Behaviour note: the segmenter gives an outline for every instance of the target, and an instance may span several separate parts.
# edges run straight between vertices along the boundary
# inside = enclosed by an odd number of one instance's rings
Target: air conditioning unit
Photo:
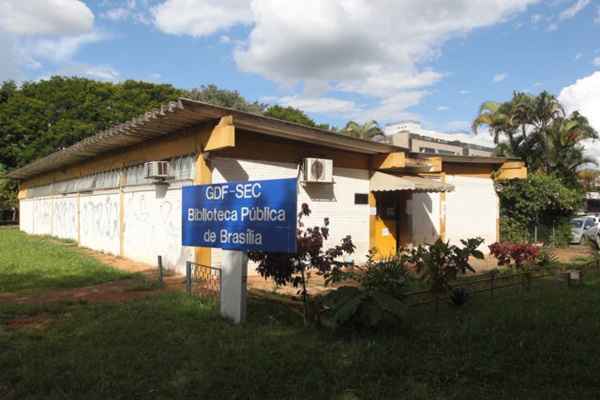
[[[169,161],[151,161],[144,164],[145,176],[146,179],[157,179],[162,180],[170,178],[169,173]]]
[[[305,158],[303,167],[304,183],[333,183],[333,160],[329,159],[315,158]]]

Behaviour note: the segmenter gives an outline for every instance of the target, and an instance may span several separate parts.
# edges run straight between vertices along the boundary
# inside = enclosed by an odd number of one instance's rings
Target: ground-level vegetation
[[[431,305],[411,308],[400,326],[383,331],[337,332],[304,326],[302,317],[283,304],[255,297],[249,302],[249,321],[243,326],[234,326],[221,319],[211,303],[176,292],[158,294],[144,299],[117,303],[98,303],[75,300],[40,304],[0,303],[0,399],[112,398],[293,399],[367,399],[389,398],[436,399],[595,398],[600,388],[597,377],[600,361],[598,309],[600,305],[600,274],[589,270],[583,286],[570,288],[554,280],[537,280],[530,291],[508,289],[493,296],[477,296],[461,307],[443,305],[437,314]],[[61,279],[74,285],[69,274],[60,274],[62,252],[75,250],[47,239],[26,237],[13,230],[3,232],[3,239],[12,240],[12,245],[2,249],[2,258],[13,260],[16,269],[25,269],[30,261],[15,255],[37,246],[55,257],[40,258],[40,268],[56,278],[53,282],[39,280],[19,285],[15,276],[9,290],[27,288],[28,292],[63,286]],[[72,262],[72,271],[94,268],[94,260],[78,252],[77,260]],[[81,284],[91,284],[96,281],[89,275]]]
[[[97,284],[131,276],[129,274],[103,264],[95,259],[84,255],[77,247],[76,243],[63,242],[61,246],[56,244],[57,239],[29,236],[15,228],[4,227],[0,229],[0,293],[29,289],[68,288]]]

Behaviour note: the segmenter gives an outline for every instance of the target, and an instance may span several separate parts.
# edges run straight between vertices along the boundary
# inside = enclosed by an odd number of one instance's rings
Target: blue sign
[[[183,246],[212,247],[233,250],[296,253],[297,205],[297,179],[279,179],[273,180],[238,182],[231,182],[220,184],[189,186],[182,188],[182,242]]]

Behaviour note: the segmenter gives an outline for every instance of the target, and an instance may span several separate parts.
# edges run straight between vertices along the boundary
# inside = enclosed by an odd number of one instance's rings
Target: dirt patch
[[[47,314],[42,314],[44,313],[31,316],[24,316],[12,319],[6,322],[6,326],[8,330],[28,329],[33,330],[37,330],[41,331],[46,330],[51,323],[53,319]]]

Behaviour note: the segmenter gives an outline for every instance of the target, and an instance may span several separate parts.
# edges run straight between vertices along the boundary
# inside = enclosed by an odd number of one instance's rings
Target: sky
[[[375,119],[382,125],[408,119],[420,121],[424,128],[445,132],[467,132],[481,103],[488,100],[505,101],[516,90],[536,94],[545,90],[557,95],[569,113],[579,109],[600,132],[600,0],[294,0],[0,0],[0,80],[40,80],[55,75],[74,75],[115,82],[130,79],[167,83],[183,89],[209,84],[240,92],[246,99],[301,108],[319,122],[342,126],[350,119],[361,121]],[[456,133],[457,138],[490,145],[491,139],[484,131],[475,138],[466,133]],[[600,159],[600,143],[586,143],[587,153]]]

